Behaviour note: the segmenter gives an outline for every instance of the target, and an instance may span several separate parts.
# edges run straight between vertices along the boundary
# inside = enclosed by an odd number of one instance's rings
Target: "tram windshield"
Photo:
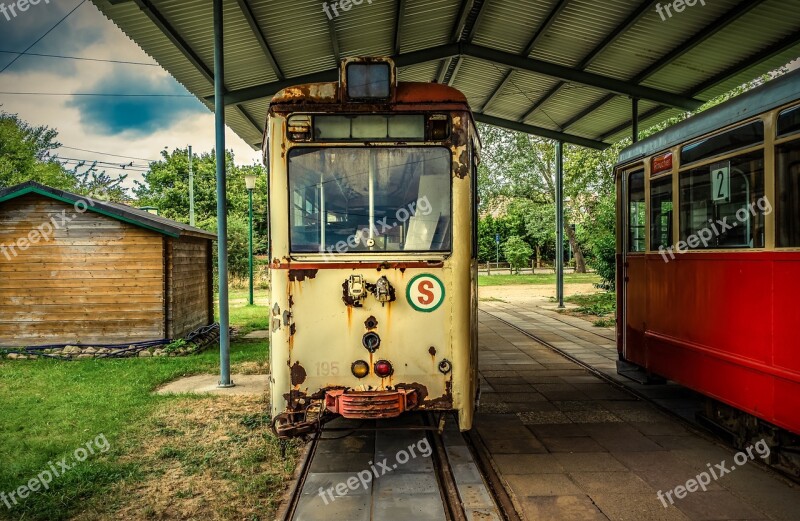
[[[338,147],[334,148],[303,148],[294,148],[289,154],[290,225],[291,249],[292,253],[314,253],[337,254],[373,252],[445,252],[451,249],[451,151],[442,147],[373,148]]]

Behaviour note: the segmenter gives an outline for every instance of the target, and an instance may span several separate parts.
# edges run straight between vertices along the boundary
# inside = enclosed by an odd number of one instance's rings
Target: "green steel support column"
[[[253,250],[253,190],[248,190],[249,200],[249,304],[254,306],[254,283]]]
[[[557,296],[558,306],[560,309],[564,308],[564,254],[563,250],[564,230],[563,186],[563,141],[556,141],[556,192],[555,196],[556,202],[556,271]]]
[[[230,374],[229,304],[228,291],[227,221],[225,129],[224,76],[223,40],[223,0],[213,0],[214,50],[215,123],[216,141],[216,160],[218,260],[220,334],[220,376],[219,387],[234,387]]]

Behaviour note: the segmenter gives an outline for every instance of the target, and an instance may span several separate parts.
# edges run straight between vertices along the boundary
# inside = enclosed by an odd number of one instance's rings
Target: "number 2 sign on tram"
[[[443,283],[434,275],[426,274],[421,274],[412,278],[408,285],[406,294],[409,304],[418,311],[425,312],[431,312],[437,309],[441,305],[444,300],[445,290]]]

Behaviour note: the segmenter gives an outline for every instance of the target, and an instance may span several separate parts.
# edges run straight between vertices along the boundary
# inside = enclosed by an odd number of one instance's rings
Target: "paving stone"
[[[564,469],[568,472],[627,472],[630,470],[611,454],[603,452],[597,453],[562,453],[554,454],[555,458]]]
[[[355,473],[369,468],[369,464],[373,459],[373,453],[317,453],[311,463],[309,471],[322,473],[341,472],[348,472]]]
[[[588,434],[579,424],[571,423],[563,423],[559,424],[533,424],[525,426],[534,433],[539,438],[556,438],[582,436],[588,436]]]
[[[576,495],[583,494],[583,491],[565,474],[549,473],[551,474],[540,474],[508,475],[504,476],[516,497],[543,496]]]
[[[595,505],[603,512],[610,521],[686,521],[690,519],[676,507],[665,508],[654,494],[631,494],[623,492],[611,494],[591,494],[590,496]]]
[[[391,497],[400,496],[412,496],[420,494],[427,494],[438,489],[438,485],[434,474],[412,473],[396,473],[392,472],[375,479],[373,487],[374,493],[380,500]]]
[[[359,434],[342,437],[335,439],[321,439],[316,448],[318,453],[374,453],[374,436],[370,435],[363,435]],[[342,436],[342,434],[337,432],[335,436]]]
[[[590,437],[567,437],[565,438],[541,438],[542,443],[548,451],[553,453],[562,452],[603,452],[605,449]]]
[[[545,446],[531,434],[527,437],[515,439],[516,438],[496,438],[485,440],[484,441],[491,454],[530,454],[543,453],[547,452]]]
[[[519,498],[528,519],[535,520],[558,520],[581,521],[607,521],[606,516],[594,505],[589,497],[585,495],[561,495],[557,496],[539,496]]]
[[[680,510],[691,519],[737,520],[743,520],[766,519],[765,514],[750,507],[728,491],[705,491],[699,490],[681,499],[675,498],[674,506]],[[795,512],[795,516],[800,516],[800,512]]]
[[[361,496],[347,496],[336,499],[326,504],[320,499],[318,502],[314,501],[304,501],[300,503],[294,517],[294,521],[329,521],[332,519],[345,519],[349,521],[370,521],[370,497],[365,495]]]
[[[302,495],[320,495],[319,489],[321,488],[324,492],[323,496],[327,496],[330,501],[331,494],[335,498],[347,496],[368,495],[371,491],[372,485],[370,481],[366,489],[359,483],[359,487],[348,487],[344,494],[340,494],[336,490],[336,486],[342,483],[347,484],[347,481],[353,477],[355,473],[349,472],[323,473],[314,473],[312,472],[307,475],[302,491]],[[323,497],[318,500],[324,503]]]
[[[466,517],[468,521],[502,521],[500,516],[495,509],[465,509]]]
[[[494,454],[493,459],[499,471],[502,475],[511,474],[528,474],[551,473],[563,473],[565,470],[555,454]]]
[[[656,491],[635,474],[629,471],[615,472],[582,472],[568,471],[571,478],[578,485],[586,492],[590,494],[595,493],[615,493],[621,491],[633,494],[643,494],[652,493],[655,497]]]
[[[442,521],[445,517],[444,508],[440,494],[436,493],[420,494],[412,496],[400,496],[388,497],[375,502],[373,506],[373,519],[384,521]],[[328,521],[339,519],[350,521],[349,517],[336,517],[332,516],[324,519]]]
[[[539,412],[524,412],[517,414],[524,425],[546,424],[567,423],[573,423],[565,414],[560,411],[541,411]]]

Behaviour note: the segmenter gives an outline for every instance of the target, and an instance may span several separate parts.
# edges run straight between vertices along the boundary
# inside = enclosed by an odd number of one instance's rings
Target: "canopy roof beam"
[[[503,65],[510,68],[531,72],[586,85],[620,94],[687,110],[695,110],[705,102],[698,99],[632,83],[539,60],[528,58],[486,47],[468,43],[456,43],[421,50],[395,56],[395,61],[399,67],[403,67],[458,56],[470,57]],[[283,88],[296,84],[320,81],[335,81],[338,76],[338,69],[332,69],[327,71],[228,92],[225,100],[226,104],[235,104],[271,96]],[[213,98],[205,98],[211,102]]]
[[[261,30],[253,12],[247,0],[237,0],[242,13],[251,29],[263,52],[265,57],[279,80],[285,79],[285,76],[278,63],[269,45],[265,36]]]
[[[589,148],[600,150],[604,150],[610,146],[608,143],[552,130],[522,123],[517,121],[508,120],[476,112],[474,115],[476,121],[521,132],[559,141],[567,142],[573,144]]]

